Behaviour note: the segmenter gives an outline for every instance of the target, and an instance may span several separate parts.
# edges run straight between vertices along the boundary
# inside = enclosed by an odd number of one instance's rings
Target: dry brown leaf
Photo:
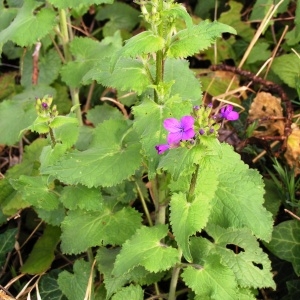
[[[9,296],[2,290],[0,290],[0,300],[15,300],[15,299]]]
[[[292,124],[292,132],[289,136],[287,140],[287,149],[284,155],[288,164],[289,164],[292,169],[293,167],[295,171],[295,175],[296,175],[300,174],[300,130],[299,128],[296,124]]]
[[[285,125],[283,120],[277,119],[273,119],[271,120],[267,118],[282,118],[283,116],[281,104],[281,99],[273,96],[269,93],[265,92],[261,92],[256,95],[253,102],[250,107],[249,112],[249,118],[251,121],[260,120],[256,129],[253,133],[253,136],[257,137],[264,136],[268,136],[283,135],[284,131],[284,127]]]

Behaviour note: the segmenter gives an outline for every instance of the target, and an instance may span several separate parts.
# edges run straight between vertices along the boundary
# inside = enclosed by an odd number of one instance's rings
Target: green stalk
[[[66,11],[63,9],[59,10],[60,28],[62,39],[62,44],[66,63],[72,60],[72,57],[70,51],[69,53],[68,45],[70,41],[70,37],[68,27],[68,23],[67,21],[68,19]],[[76,108],[75,112],[80,126],[82,126],[83,125],[80,106],[79,95],[79,89],[77,88],[73,88],[69,87],[72,100],[72,105],[77,107]]]
[[[175,300],[176,298],[176,289],[178,281],[179,275],[181,268],[181,267],[177,265],[173,269],[170,285],[168,300]],[[181,260],[182,255],[182,251],[178,246],[179,254],[179,260]]]
[[[135,183],[140,199],[141,200],[144,211],[149,224],[152,228],[153,224],[153,223],[145,200],[141,190],[137,182],[135,180]]]
[[[193,196],[195,192],[195,188],[197,180],[198,173],[199,167],[199,165],[196,165],[196,168],[192,175],[189,191],[188,195],[188,199],[186,199],[190,202],[191,201]]]

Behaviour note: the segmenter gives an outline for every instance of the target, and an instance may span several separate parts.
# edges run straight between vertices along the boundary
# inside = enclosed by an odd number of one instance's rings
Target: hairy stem
[[[173,268],[173,270],[170,285],[168,300],[175,300],[176,298],[176,289],[178,281],[179,275],[181,269],[182,268],[178,265]],[[179,254],[179,259],[181,260],[182,255],[182,251],[178,246]]]
[[[148,222],[151,227],[153,226],[153,224],[148,208],[145,200],[141,190],[137,182],[135,180],[135,184],[141,201],[146,217]]]
[[[188,201],[192,200],[192,198],[195,192],[195,188],[197,180],[198,173],[199,167],[199,165],[196,165],[196,168],[192,175],[189,191],[188,196]]]

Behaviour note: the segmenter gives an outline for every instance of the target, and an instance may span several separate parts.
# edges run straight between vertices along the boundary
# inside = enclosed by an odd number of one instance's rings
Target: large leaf
[[[171,43],[168,50],[168,56],[176,58],[182,58],[193,55],[207,48],[215,42],[216,38],[221,37],[222,33],[226,32],[236,34],[236,31],[230,26],[215,21],[211,23],[208,21],[201,21],[198,25],[194,25],[180,31],[172,37]]]
[[[69,86],[76,87],[80,86],[82,82],[83,77],[92,69],[99,64],[101,67],[101,61],[105,58],[111,56],[117,49],[121,47],[122,41],[119,31],[118,33],[117,31],[113,37],[108,37],[104,39],[100,42],[93,40],[89,38],[82,38],[76,37],[70,44],[70,50],[75,58],[75,60],[66,64],[61,70],[62,78]]]
[[[69,253],[76,254],[85,251],[90,247],[98,246],[103,244],[120,245],[132,236],[136,229],[141,226],[141,217],[138,212],[131,208],[124,208],[116,212],[105,206],[102,211],[92,212],[85,212],[81,210],[70,211],[62,224],[62,242],[61,246],[64,253]],[[81,239],[77,239],[79,235]]]
[[[261,177],[256,170],[251,169],[241,161],[239,155],[235,153],[232,147],[227,144],[221,144],[221,151],[219,156],[205,156],[200,162],[200,169],[205,175],[215,171],[218,175],[219,184],[214,198],[211,204],[212,208],[209,221],[220,226],[225,228],[229,227],[240,228],[246,227],[250,229],[254,235],[264,240],[270,241],[273,224],[272,215],[263,207],[264,197],[263,199],[264,189],[264,185]],[[207,179],[204,175],[203,180]]]
[[[66,154],[52,166],[45,167],[41,171],[45,174],[50,174],[55,176],[64,183],[72,184],[76,184],[80,183],[89,187],[104,186],[110,186],[118,184],[132,175],[139,168],[142,158],[140,152],[141,147],[136,135],[125,121],[115,120],[108,120],[98,126],[95,132],[95,136],[90,148],[82,152],[74,151]]]
[[[113,300],[122,300],[126,299],[135,300],[142,300],[144,299],[144,295],[143,290],[140,285],[129,285],[131,286],[124,287],[111,298]]]
[[[13,250],[16,240],[17,228],[13,228],[11,229],[7,229],[4,233],[0,234],[0,265],[3,266],[4,266],[7,253]]]
[[[214,249],[211,248],[210,253],[214,252],[220,255],[222,263],[227,265],[234,273],[238,284],[242,287],[260,288],[271,287],[275,289],[275,284],[273,279],[273,275],[271,271],[271,265],[269,260],[267,254],[263,252],[255,238],[248,229],[234,229],[232,228],[226,229],[213,225],[208,225],[206,228],[207,233],[214,239]],[[235,253],[235,249],[240,249],[239,253]]]
[[[204,266],[187,267],[183,272],[182,276],[185,283],[195,292],[197,296],[202,296],[198,299],[232,300],[235,299],[239,299],[237,293],[237,285],[233,271],[228,267],[221,264],[220,259],[218,255],[212,255],[208,257],[206,262]]]
[[[20,270],[24,273],[35,274],[40,274],[47,271],[50,267],[55,257],[55,253],[54,252],[58,243],[60,239],[60,234],[61,232],[59,227],[48,226],[45,229],[41,238],[37,241],[32,250],[28,258]]]
[[[143,227],[137,230],[135,234],[128,240],[123,245],[122,249],[116,260],[112,275],[119,276],[128,272],[138,266],[143,266],[147,270],[151,272],[157,272],[168,269],[175,265],[179,260],[178,250],[174,248],[165,245],[159,241],[167,235],[168,229],[166,225],[158,225],[154,227]]]
[[[37,11],[35,11],[42,3],[32,0],[25,0],[23,6],[19,10],[15,18],[8,27],[0,32],[0,50],[1,52],[1,47],[6,41],[10,40],[23,47],[31,45],[37,42],[52,30],[55,25],[56,21],[56,16],[54,11],[48,8],[41,8]]]
[[[265,244],[270,251],[278,257],[284,260],[291,262],[297,276],[300,276],[300,225],[299,221],[295,220],[290,220],[281,223],[275,227],[273,232],[271,241],[267,244],[266,242]]]
[[[296,88],[297,84],[297,80],[299,79],[300,67],[300,59],[295,54],[291,53],[292,54],[285,54],[275,58],[272,64],[271,68],[277,76],[279,76],[281,80],[289,86],[293,88]]]

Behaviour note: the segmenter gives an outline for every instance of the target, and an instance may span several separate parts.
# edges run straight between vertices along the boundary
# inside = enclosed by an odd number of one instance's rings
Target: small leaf
[[[81,300],[85,298],[86,291],[88,287],[88,283],[90,275],[91,269],[91,263],[87,262],[82,259],[77,259],[73,265],[74,275],[67,271],[60,272],[58,279],[58,283],[59,287],[69,300]]]
[[[116,260],[112,275],[119,276],[128,272],[138,266],[143,266],[147,270],[151,272],[158,272],[163,270],[167,270],[179,262],[178,249],[166,246],[159,241],[167,235],[168,229],[166,225],[158,225],[154,227],[143,227],[137,230],[135,234],[128,240],[123,245],[122,249]]]
[[[111,299],[114,300],[122,300],[126,299],[135,300],[142,300],[144,299],[144,295],[143,290],[139,285],[131,285],[123,288],[114,295],[113,296]]]
[[[236,32],[233,28],[229,26],[215,21],[211,23],[207,21],[201,21],[198,25],[194,25],[180,31],[172,37],[171,43],[168,50],[169,57],[182,58],[193,55],[207,48],[215,42],[216,38],[221,37],[222,33],[228,32],[229,33],[236,34]]]
[[[42,4],[33,0],[25,0],[23,6],[19,10],[17,15],[14,20],[10,23],[9,27],[6,28],[0,32],[0,51],[1,49],[1,45],[10,40],[22,47],[31,45],[35,43],[46,35],[52,30],[56,23],[56,14],[52,9],[48,8],[41,8],[37,11],[34,10]]]
[[[37,274],[41,274],[49,269],[55,257],[54,250],[55,252],[56,247],[59,242],[60,238],[60,227],[55,227],[48,225],[45,229],[42,236],[35,244],[28,258],[24,264],[21,268],[22,273],[27,273],[32,275]]]
[[[6,257],[6,254],[14,249],[14,247],[16,240],[16,235],[18,230],[17,228],[13,228],[11,229],[7,229],[4,233],[0,234],[0,265],[3,266],[4,266]]]
[[[85,251],[90,247],[109,244],[114,245],[120,245],[123,243],[133,235],[137,228],[141,227],[141,217],[138,212],[131,208],[124,208],[121,210],[115,212],[108,208],[104,207],[102,211],[92,212],[85,212],[81,210],[70,211],[62,224],[62,244],[61,246],[64,253],[68,253],[77,254]],[[81,238],[77,239],[79,235]]]

